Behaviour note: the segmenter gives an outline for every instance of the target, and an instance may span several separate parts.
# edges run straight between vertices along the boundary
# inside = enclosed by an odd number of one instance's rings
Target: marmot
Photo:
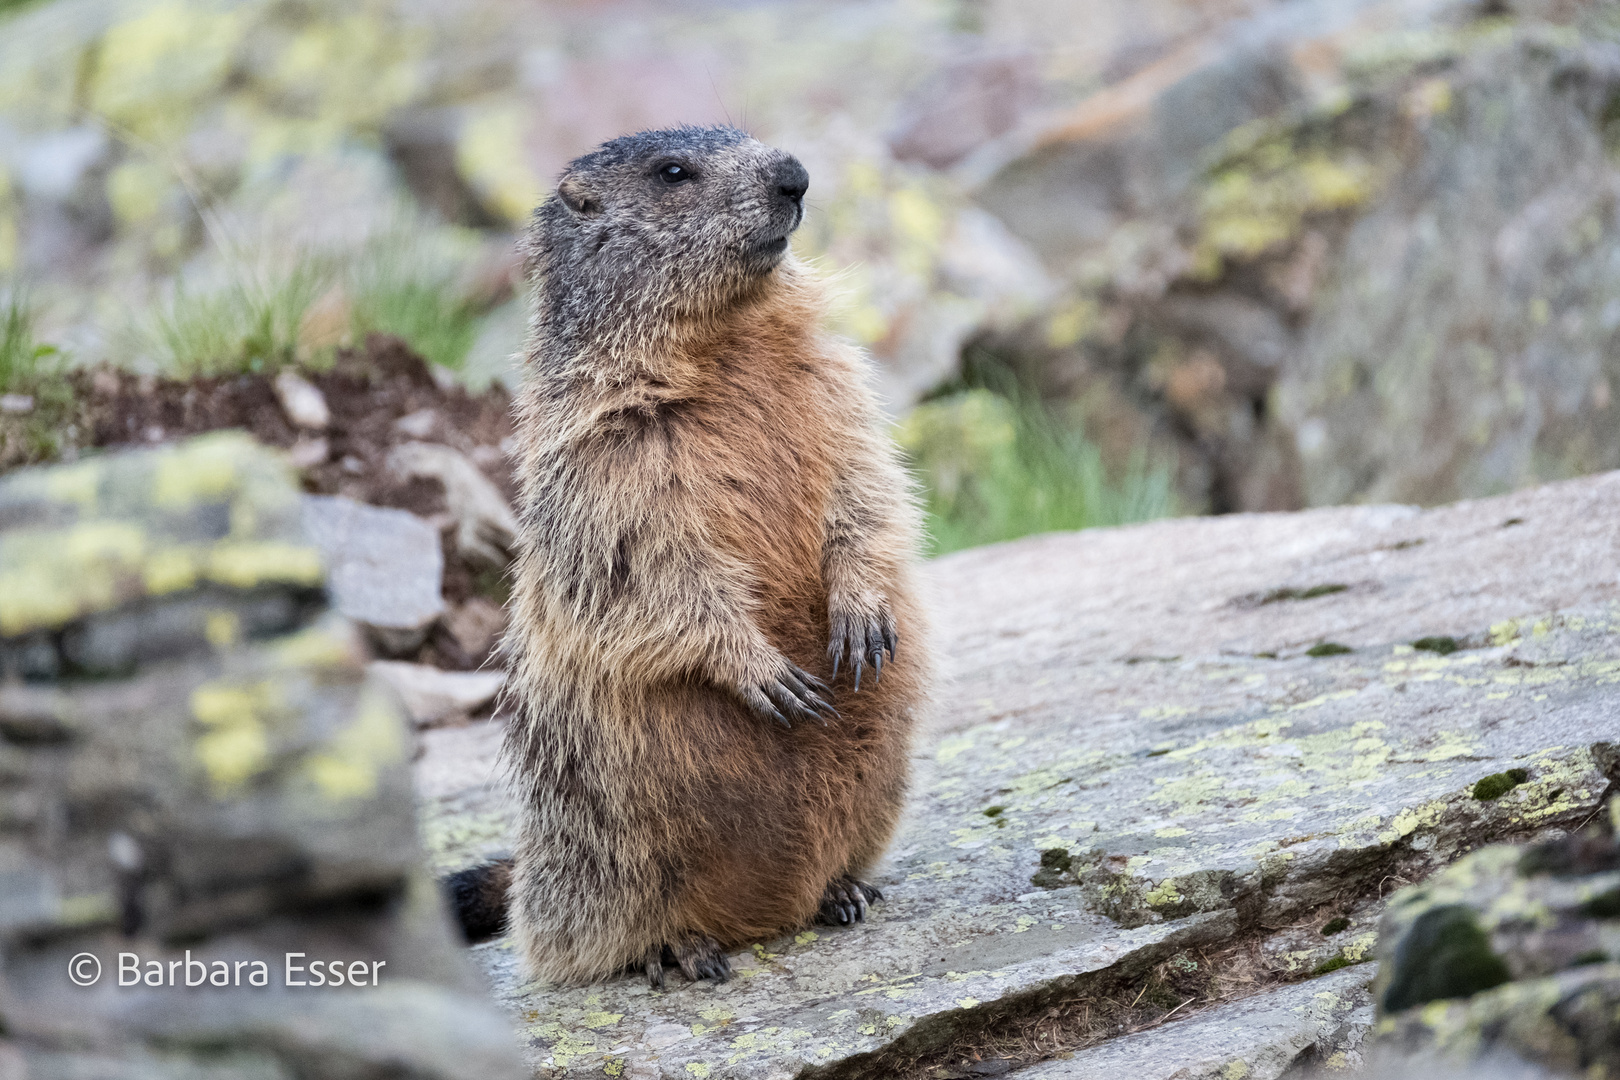
[[[907,785],[909,736],[925,703],[930,671],[912,580],[919,526],[908,480],[868,386],[868,362],[856,349],[823,334],[820,290],[787,244],[802,219],[809,174],[797,159],[730,127],[682,128],[622,136],[571,162],[526,232],[523,254],[534,297],[525,386],[517,400],[521,525],[508,636],[510,725],[504,752],[523,816],[513,860],[458,882],[467,919],[497,926],[502,874],[510,873],[508,921],[535,976],[552,982],[586,983],[639,966],[656,987],[671,963],[689,979],[728,977],[726,950],[822,920],[857,922],[880,893],[861,880],[888,843]]]

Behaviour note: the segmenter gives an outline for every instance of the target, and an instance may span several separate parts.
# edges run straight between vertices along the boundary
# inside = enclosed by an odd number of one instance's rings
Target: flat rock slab
[[[1104,972],[1144,968],[1182,949],[1261,933],[1339,896],[1373,894],[1392,872],[1416,873],[1490,840],[1576,825],[1594,813],[1615,772],[1620,652],[1620,473],[1445,508],[1363,507],[1193,520],[1043,537],[949,556],[933,564],[938,641],[946,675],[935,726],[919,740],[912,807],[876,880],[887,898],[863,927],[811,930],[737,953],[735,981],[654,992],[632,977],[588,988],[553,989],[526,981],[505,939],[474,950],[520,1028],[537,1075],[711,1076],[890,1075],[908,1058]],[[423,809],[426,844],[437,867],[458,867],[510,842],[510,814],[492,787],[470,779],[486,772],[495,741],[478,727],[439,734],[420,767],[435,778]],[[1491,801],[1474,798],[1476,781],[1514,767],[1528,779]],[[1449,655],[1413,649],[1413,640],[1454,638]],[[1371,935],[1344,946],[1347,959],[1364,957]],[[1310,656],[1322,641],[1350,651]]]
[[[1364,967],[1342,970],[1305,983],[1289,985],[1208,1010],[1190,1018],[1118,1038],[1070,1056],[1017,1071],[1018,1080],[1201,1080],[1276,1080],[1303,1058],[1343,1069],[1373,1022],[1373,1005],[1368,983],[1373,971]]]

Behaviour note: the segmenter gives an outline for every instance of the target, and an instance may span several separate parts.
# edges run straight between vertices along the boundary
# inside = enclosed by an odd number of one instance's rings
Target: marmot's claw
[[[818,713],[838,718],[840,715],[828,701],[833,695],[829,686],[817,677],[795,666],[790,664],[788,673],[779,681],[791,691],[796,700],[795,704],[806,703]]]
[[[882,893],[873,886],[847,875],[843,875],[828,884],[818,914],[818,920],[829,925],[848,925],[865,920],[869,905],[882,899]]]
[[[643,970],[652,989],[664,989],[663,969],[667,965],[676,966],[689,981],[695,982],[701,979],[711,979],[717,983],[727,981],[731,974],[729,961],[714,939],[696,938],[680,946],[661,945],[649,949],[643,962]]]
[[[793,720],[816,722],[826,726],[826,717],[841,718],[839,713],[827,699],[833,695],[825,682],[790,663],[781,675],[758,687],[745,691],[742,695],[746,704],[758,715],[791,729]]]
[[[892,662],[897,646],[897,636],[891,615],[884,609],[863,617],[835,615],[832,620],[828,652],[835,679],[846,658],[852,669],[854,690],[858,691],[868,664],[872,669],[874,683],[880,682],[885,650]]]
[[[710,979],[717,983],[725,982],[730,978],[731,971],[728,958],[713,939],[701,938],[674,949],[676,964],[689,981],[695,982],[701,979]]]

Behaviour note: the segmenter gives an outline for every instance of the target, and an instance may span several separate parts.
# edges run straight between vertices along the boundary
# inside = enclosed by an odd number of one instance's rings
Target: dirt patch
[[[358,348],[339,350],[330,369],[298,372],[322,393],[331,419],[323,432],[303,430],[291,423],[277,396],[271,375],[254,374],[181,380],[143,376],[110,368],[71,372],[51,385],[51,396],[35,395],[39,407],[31,414],[0,416],[0,470],[42,460],[69,459],[86,450],[158,443],[223,429],[245,429],[263,443],[287,450],[299,466],[304,487],[310,493],[340,495],[370,504],[408,510],[440,525],[446,555],[443,591],[449,609],[458,613],[474,598],[502,604],[508,595],[504,575],[458,553],[443,487],[437,480],[398,477],[384,464],[391,449],[405,442],[422,441],[442,444],[463,452],[512,502],[517,491],[507,453],[512,432],[509,396],[497,386],[479,395],[437,382],[428,364],[398,338],[374,333]],[[488,634],[457,635],[441,626],[414,659],[455,670],[476,667],[488,658],[488,649],[476,644]]]

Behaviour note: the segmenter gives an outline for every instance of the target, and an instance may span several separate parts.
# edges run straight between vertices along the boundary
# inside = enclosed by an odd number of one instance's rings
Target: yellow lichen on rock
[[[404,758],[400,711],[386,691],[373,680],[367,683],[360,696],[353,719],[330,737],[322,748],[307,755],[302,771],[322,797],[330,801],[369,797],[375,794],[380,771],[385,767],[399,764]]]

